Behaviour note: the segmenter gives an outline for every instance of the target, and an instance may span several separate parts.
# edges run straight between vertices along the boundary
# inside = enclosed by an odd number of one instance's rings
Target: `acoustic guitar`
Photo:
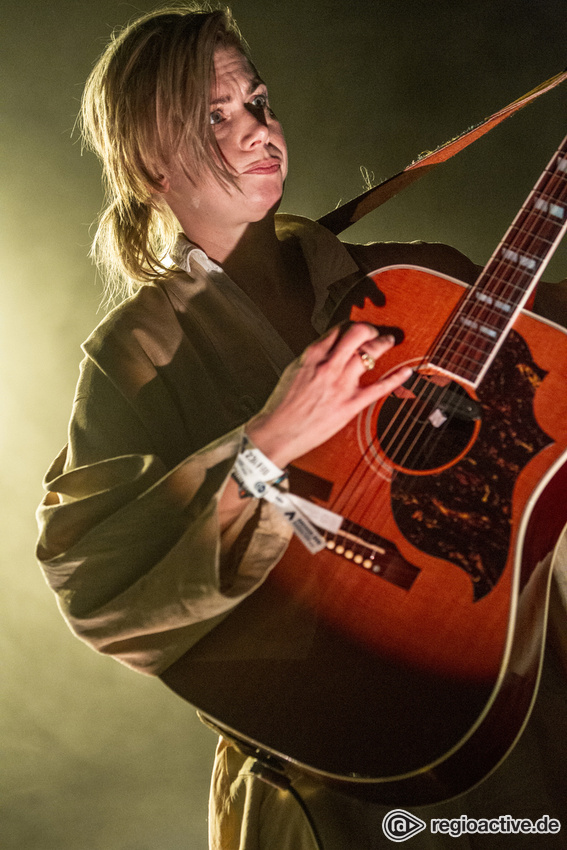
[[[380,373],[410,363],[414,373],[400,390],[368,408],[331,440],[293,464],[289,488],[313,506],[312,517],[325,539],[325,549],[312,556],[295,537],[263,585],[164,674],[161,679],[249,752],[285,774],[289,765],[356,796],[386,804],[421,805],[450,798],[474,786],[501,762],[521,734],[535,698],[542,661],[553,550],[567,520],[567,331],[524,309],[546,263],[567,229],[567,138],[557,151],[474,286],[419,268],[393,266],[369,275],[386,299],[383,307],[368,301],[350,317],[394,331],[399,343],[380,360]]]

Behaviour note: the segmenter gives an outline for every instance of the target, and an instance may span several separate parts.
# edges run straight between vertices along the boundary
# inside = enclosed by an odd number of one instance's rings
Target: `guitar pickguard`
[[[495,587],[506,565],[512,528],[512,499],[515,482],[520,472],[539,451],[553,442],[537,423],[533,411],[534,393],[547,373],[535,363],[523,338],[512,330],[478,390],[478,396],[482,409],[482,425],[475,441],[468,453],[455,464],[437,473],[423,476],[396,471],[391,480],[391,501],[393,515],[403,536],[421,551],[448,561],[466,572],[472,581],[474,602],[480,600]]]

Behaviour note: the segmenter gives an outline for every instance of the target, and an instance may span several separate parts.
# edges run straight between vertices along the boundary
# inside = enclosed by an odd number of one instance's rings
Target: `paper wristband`
[[[302,511],[295,503],[293,497],[289,494],[280,490],[274,484],[284,479],[286,474],[258,449],[252,446],[246,439],[243,448],[236,458],[232,474],[239,486],[252,496],[263,499],[274,505],[291,525],[294,532],[313,555],[325,548],[325,540]]]

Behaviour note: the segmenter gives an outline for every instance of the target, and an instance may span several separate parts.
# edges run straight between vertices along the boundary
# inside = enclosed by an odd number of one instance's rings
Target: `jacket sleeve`
[[[38,511],[40,534],[37,553],[47,580],[71,629],[94,649],[113,656],[138,671],[158,675],[220,621],[240,601],[262,582],[284,551],[291,533],[287,524],[270,505],[251,501],[239,519],[220,536],[216,507],[242,442],[242,429],[237,428],[171,466],[166,465],[150,432],[148,415],[142,416],[124,393],[87,356],[83,365],[70,426],[69,443],[52,465],[45,479],[46,495]],[[162,439],[180,442],[159,395],[145,401],[145,412],[154,408],[163,430]]]

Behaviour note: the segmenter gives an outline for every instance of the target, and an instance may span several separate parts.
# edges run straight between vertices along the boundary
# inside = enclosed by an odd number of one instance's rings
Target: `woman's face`
[[[174,203],[184,200],[186,205],[185,222],[171,203],[188,237],[193,238],[192,229],[208,226],[218,229],[240,227],[262,219],[280,203],[287,171],[287,150],[281,126],[269,106],[267,88],[245,57],[237,48],[218,48],[215,57],[215,77],[210,94],[211,108],[210,119],[222,159],[236,181],[236,186],[221,186],[210,173],[199,175],[191,181],[186,177],[180,162],[168,175],[171,191],[177,196]]]
[[[247,196],[260,198],[264,196],[271,201],[270,208],[281,196],[287,171],[287,150],[281,126],[270,108],[266,86],[242,54],[235,48],[222,48],[215,53],[215,82],[211,95],[211,121],[219,148],[226,164],[237,178],[241,190]]]

